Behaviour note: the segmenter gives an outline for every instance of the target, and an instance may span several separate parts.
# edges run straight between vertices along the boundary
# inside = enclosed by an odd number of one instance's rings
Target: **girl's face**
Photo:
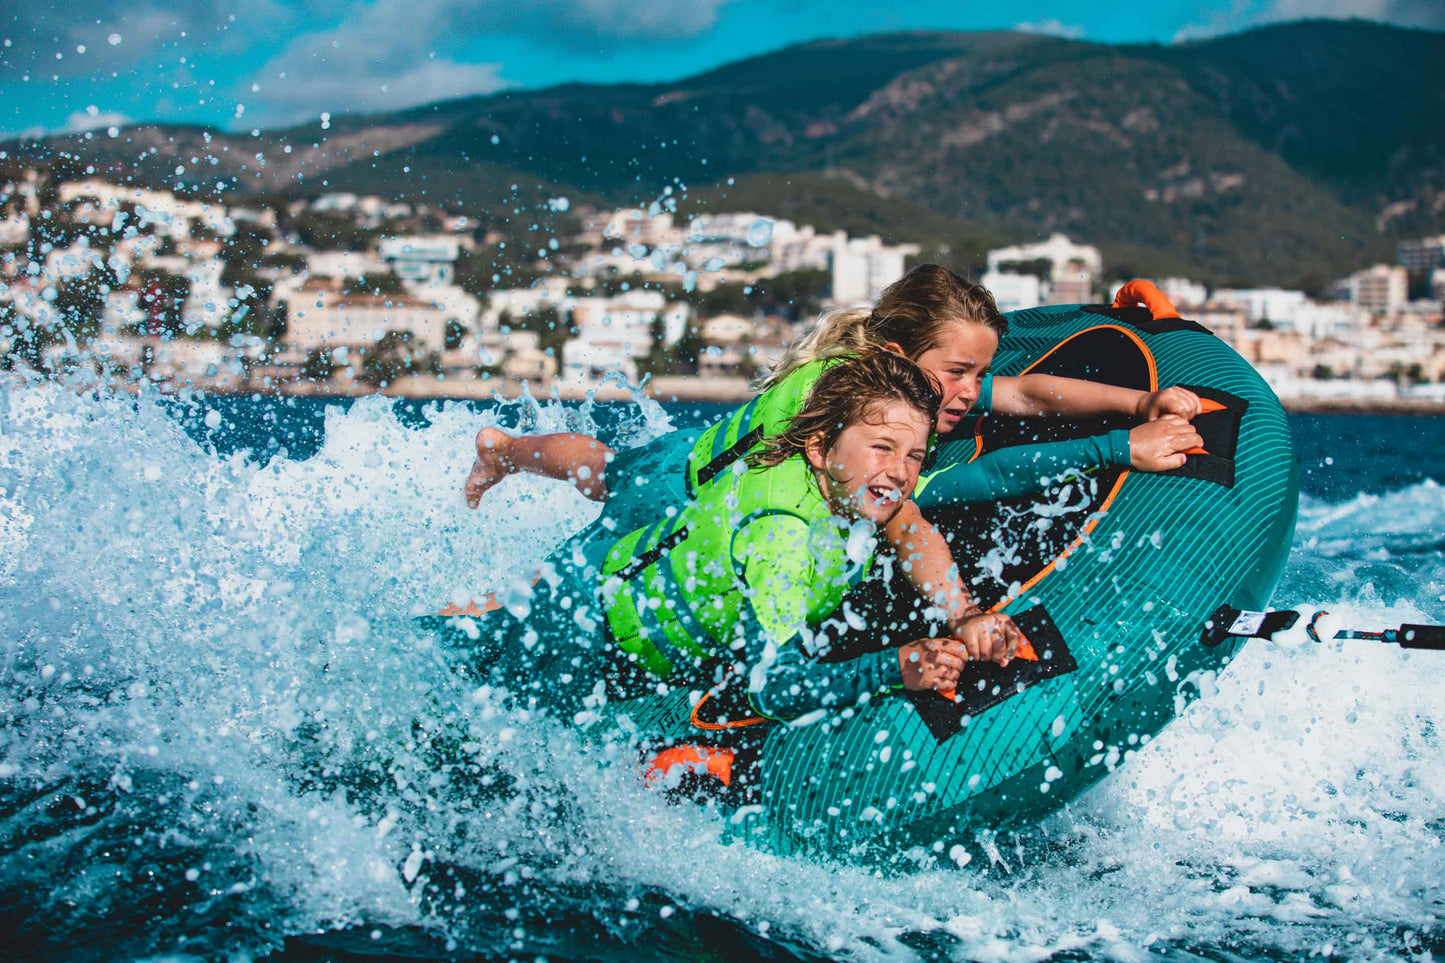
[[[954,429],[979,398],[981,379],[988,371],[998,346],[998,334],[991,328],[982,324],[961,322],[946,326],[939,344],[912,360],[938,380],[943,399],[939,412],[936,430],[941,436]]]
[[[806,444],[805,457],[818,474],[823,493],[833,513],[843,517],[866,518],[881,526],[894,516],[915,487],[927,452],[927,443],[931,426],[925,414],[904,401],[890,401],[873,408],[868,416],[844,429],[829,449],[823,450],[823,435],[816,435]]]

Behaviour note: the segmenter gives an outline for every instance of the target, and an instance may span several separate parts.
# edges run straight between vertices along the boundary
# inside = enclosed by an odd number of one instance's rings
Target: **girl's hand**
[[[1187,450],[1202,447],[1203,442],[1201,436],[1186,420],[1176,415],[1165,415],[1157,419],[1137,426],[1129,432],[1131,466],[1138,470],[1154,472],[1176,469],[1184,465]]]
[[[954,636],[962,644],[969,659],[979,661],[992,661],[1001,666],[1006,666],[1020,647],[1025,641],[1024,636],[1009,616],[998,614],[980,614],[962,621],[953,630]]]
[[[963,644],[954,639],[926,639],[899,647],[898,657],[905,688],[913,691],[944,690],[956,688],[960,672],[967,657]]]
[[[1140,421],[1149,422],[1166,415],[1175,415],[1188,421],[1199,415],[1202,409],[1199,397],[1193,392],[1178,386],[1174,386],[1144,394],[1137,404],[1135,414]]]

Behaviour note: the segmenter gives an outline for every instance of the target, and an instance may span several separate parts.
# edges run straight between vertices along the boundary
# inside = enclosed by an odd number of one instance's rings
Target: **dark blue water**
[[[1375,647],[1251,645],[1178,720],[1110,779],[1025,837],[999,839],[994,859],[906,874],[777,857],[723,840],[718,812],[663,802],[552,725],[522,719],[448,670],[448,656],[410,626],[413,612],[503,583],[596,514],[591,505],[560,483],[511,478],[470,512],[459,497],[476,428],[493,421],[531,431],[583,430],[622,446],[720,413],[716,407],[419,404],[401,401],[93,399],[45,386],[0,394],[0,933],[0,956],[30,959],[872,959],[1045,960],[1423,959],[1445,951],[1441,879],[1445,877],[1445,661]],[[1425,418],[1302,416],[1292,418],[1305,492],[1294,554],[1277,597],[1282,604],[1329,607],[1354,625],[1445,620],[1444,421]]]

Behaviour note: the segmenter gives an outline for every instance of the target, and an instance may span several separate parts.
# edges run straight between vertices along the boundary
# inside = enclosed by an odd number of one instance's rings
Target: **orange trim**
[[[1206,414],[1220,411],[1227,410],[1227,406],[1215,400],[1201,396],[1199,399],[1201,406],[1201,414]]]
[[[644,768],[643,777],[648,784],[654,784],[672,768],[682,766],[693,772],[705,772],[720,780],[724,786],[730,785],[732,765],[735,757],[734,751],[730,749],[695,745],[680,745],[658,752]]]
[[[702,706],[711,698],[713,693],[709,692],[704,694],[693,708],[690,714],[690,722],[696,728],[707,731],[724,731],[758,724],[768,721],[762,717],[751,717],[728,723],[715,723],[704,721],[698,717]]]
[[[498,599],[495,593],[489,593],[482,597],[480,604],[475,600],[469,600],[465,607],[458,607],[453,603],[449,603],[436,614],[445,617],[464,616],[479,617],[502,608],[502,604]],[[541,578],[541,573],[539,572],[533,576],[530,584],[534,587]]]
[[[1125,284],[1116,295],[1112,307],[1118,308],[1141,305],[1148,309],[1153,320],[1176,319],[1180,317],[1179,312],[1169,300],[1153,283],[1146,280],[1136,279]]]
[[[462,616],[479,617],[503,607],[493,592],[484,596],[480,605],[474,600],[468,602],[465,607],[459,607],[453,603],[449,603],[436,614],[445,617]]]
[[[999,612],[1020,597],[1055,569],[1058,562],[1068,557],[1096,527],[1100,516],[1107,512],[1131,472],[1126,469],[1120,475],[1100,506],[1085,525],[1076,539],[1040,571],[1022,585],[1015,595],[1004,598],[987,610],[991,613]],[[1149,391],[1158,390],[1157,367],[1151,351],[1137,334],[1119,325],[1105,324],[1083,329],[1061,342],[1019,374],[1021,378],[1075,338],[1094,330],[1109,329],[1121,332],[1134,342],[1146,359],[1149,375]]]

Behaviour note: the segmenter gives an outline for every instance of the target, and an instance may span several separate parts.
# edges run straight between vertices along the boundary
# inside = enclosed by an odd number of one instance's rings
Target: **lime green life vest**
[[[837,609],[847,591],[863,577],[871,563],[876,530],[865,523],[850,523],[831,514],[808,463],[799,454],[775,467],[748,471],[740,461],[681,511],[628,534],[614,544],[602,566],[602,600],[611,634],[620,648],[636,656],[643,668],[663,678],[680,666],[693,665],[741,646],[744,632],[766,632],[779,643],[805,625],[816,625]],[[780,584],[749,585],[748,574],[777,569],[789,574]]]
[[[722,420],[709,428],[699,437],[688,457],[686,491],[689,497],[695,496],[708,483],[767,439],[782,432],[802,408],[811,390],[827,366],[840,358],[820,359],[804,364]]]

